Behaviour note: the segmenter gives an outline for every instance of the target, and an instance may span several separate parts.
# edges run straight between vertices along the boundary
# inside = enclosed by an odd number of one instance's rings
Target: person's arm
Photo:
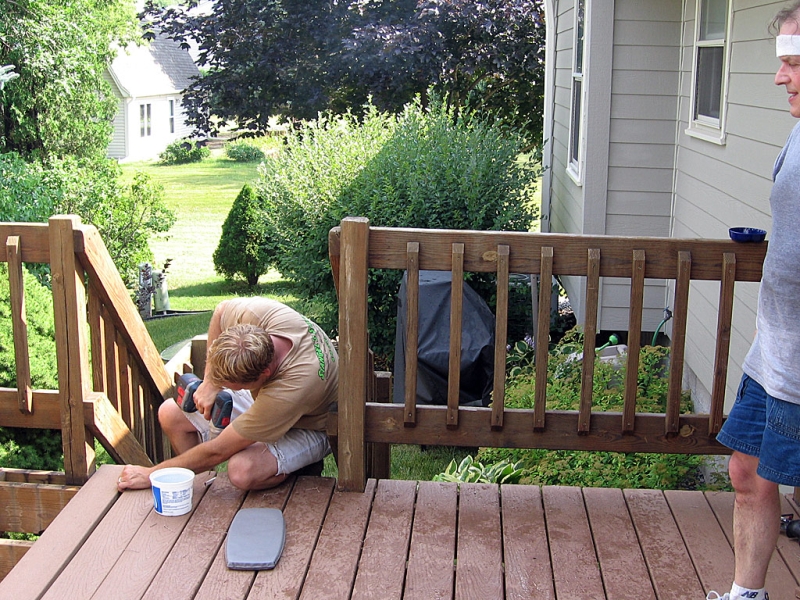
[[[150,487],[149,477],[152,472],[159,469],[170,467],[181,467],[189,469],[196,473],[211,469],[225,461],[235,454],[253,444],[253,440],[243,437],[230,426],[224,429],[215,439],[200,444],[179,455],[152,467],[146,467],[134,465],[125,466],[118,481],[118,490],[123,491],[133,489],[144,489]]]
[[[211,383],[208,379],[208,364],[206,361],[206,369],[203,382],[195,391],[193,398],[199,412],[209,421],[215,400],[217,394],[222,388]],[[217,305],[212,315],[209,325],[207,339],[207,351],[220,334],[222,330],[221,325],[221,316],[228,301],[223,301]]]

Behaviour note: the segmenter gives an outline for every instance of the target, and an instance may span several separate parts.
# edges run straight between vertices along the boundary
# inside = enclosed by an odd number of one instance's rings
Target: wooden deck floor
[[[115,493],[119,467],[105,465],[77,495],[0,585],[0,598],[103,599],[289,599],[491,599],[701,599],[709,588],[727,592],[732,575],[731,524],[733,495],[725,493],[521,486],[468,485],[392,480],[370,481],[365,494],[337,493],[333,479],[300,477],[269,491],[244,493],[232,487],[223,473],[208,487],[206,474],[196,476],[194,513],[181,517],[163,517],[153,512],[150,491]],[[228,525],[240,507],[274,507],[283,509],[287,527],[286,545],[278,566],[270,572],[228,571],[224,561],[224,539]],[[769,574],[768,587],[774,600],[793,599],[800,572],[800,545],[782,536]],[[786,500],[786,511],[800,512]]]

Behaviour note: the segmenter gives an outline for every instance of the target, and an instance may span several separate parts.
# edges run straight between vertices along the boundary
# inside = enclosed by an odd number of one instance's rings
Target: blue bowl
[[[729,229],[729,234],[731,239],[736,242],[763,242],[766,236],[766,231],[761,229],[746,227],[734,227]]]

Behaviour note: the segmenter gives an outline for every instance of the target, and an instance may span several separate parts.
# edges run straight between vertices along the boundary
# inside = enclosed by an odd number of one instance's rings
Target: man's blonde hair
[[[274,346],[268,332],[262,328],[254,325],[244,324],[237,324],[223,331],[212,344],[207,354],[207,362],[206,377],[211,379],[213,383],[218,385],[226,383],[245,384],[251,383],[257,380],[271,363],[274,356]]]

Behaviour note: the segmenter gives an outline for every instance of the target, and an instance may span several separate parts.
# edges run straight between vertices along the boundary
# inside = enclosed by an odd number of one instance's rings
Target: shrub
[[[227,157],[237,162],[262,162],[265,158],[265,153],[259,148],[252,143],[244,140],[234,140],[225,144],[225,153]]]
[[[257,283],[260,275],[266,273],[274,256],[274,243],[268,229],[268,223],[259,207],[258,199],[254,190],[249,184],[245,184],[235,200],[223,224],[220,242],[213,255],[213,259],[216,272],[229,279],[239,275],[245,278],[249,286],[254,287]]]
[[[200,162],[204,159],[210,156],[210,150],[206,147],[199,144],[199,142],[190,140],[187,138],[181,140],[177,140],[169,144],[165,150],[159,156],[162,163],[170,165],[173,164],[182,164],[196,162]]]
[[[696,488],[702,484],[700,470],[704,460],[701,456],[642,453],[629,453],[483,448],[476,458],[487,463],[503,461],[519,464],[522,483],[542,485],[565,485],[663,489]],[[580,400],[582,362],[575,354],[582,352],[583,334],[576,326],[551,351],[548,363],[547,406],[548,410],[577,410]],[[670,351],[667,347],[645,346],[641,349],[638,375],[637,412],[664,412],[668,387],[667,363]],[[535,395],[533,349],[520,341],[509,354],[505,405],[510,408],[532,408]],[[621,411],[624,403],[625,360],[618,364],[596,361],[593,382],[593,411]],[[685,413],[691,410],[691,398],[684,393],[680,410]]]
[[[286,151],[267,159],[262,168],[258,191],[281,242],[276,267],[285,276],[297,282],[304,296],[324,295],[335,308],[335,295],[327,251],[327,232],[346,215],[367,216],[373,225],[487,230],[491,229],[528,230],[535,216],[532,200],[537,169],[519,156],[523,140],[502,127],[465,116],[458,116],[435,100],[427,110],[418,102],[410,105],[397,118],[368,107],[362,122],[351,116],[323,117],[287,137]],[[392,356],[396,313],[396,298],[401,272],[371,273],[369,293],[371,344],[377,355]],[[489,278],[472,277],[470,283],[491,303]],[[335,312],[319,323],[330,332],[336,329]]]
[[[175,214],[164,203],[163,188],[143,173],[137,173],[132,185],[119,184],[120,169],[115,160],[64,159],[50,161],[45,168],[38,163],[27,163],[15,153],[0,154],[0,221],[45,222],[54,214],[71,213],[79,215],[84,223],[96,226],[126,284],[130,285],[136,280],[138,263],[153,260],[147,239],[156,234],[166,232],[175,221]]]
[[[31,382],[34,389],[57,389],[57,374],[52,298],[50,291],[39,283],[36,278],[23,271],[30,361]],[[63,460],[60,431],[48,430],[0,428],[0,467],[54,470],[63,470]],[[0,262],[0,387],[17,387],[7,264]]]

